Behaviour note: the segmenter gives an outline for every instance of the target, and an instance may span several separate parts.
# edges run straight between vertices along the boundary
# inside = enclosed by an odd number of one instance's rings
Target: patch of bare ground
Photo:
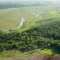
[[[60,60],[60,56],[56,56],[50,55],[46,55],[43,60]]]
[[[54,56],[50,55],[45,55],[43,59],[44,60],[52,60],[50,59]]]
[[[28,60],[60,60],[60,56],[55,56],[46,54],[38,53],[34,53],[30,59]]]
[[[43,58],[45,55],[46,54],[38,53],[34,53],[30,59],[28,60],[43,60]]]
[[[60,56],[54,56],[49,60],[60,60]]]

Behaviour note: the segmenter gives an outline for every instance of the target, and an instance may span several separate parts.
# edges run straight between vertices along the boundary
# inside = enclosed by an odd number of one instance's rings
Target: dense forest
[[[21,51],[29,51],[40,48],[41,49],[43,50],[44,49],[50,48],[56,52],[53,53],[59,53],[60,49],[60,19],[51,18],[51,19],[40,21],[35,23],[37,23],[37,26],[29,29],[29,30],[19,33],[15,32],[7,33],[3,33],[5,32],[0,31],[0,51],[8,50],[12,50],[15,49]]]

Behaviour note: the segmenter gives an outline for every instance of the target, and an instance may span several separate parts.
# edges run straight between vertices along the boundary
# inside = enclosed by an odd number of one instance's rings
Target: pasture
[[[35,22],[48,19],[53,18],[60,18],[60,14],[57,12],[59,11],[57,11],[51,7],[49,6],[47,7],[29,7],[15,8],[1,9],[0,10],[0,29],[1,31],[5,31],[15,28],[20,24],[18,23],[22,20],[20,19],[23,18],[27,21],[22,25],[22,27],[16,30],[13,31],[19,32],[27,30],[31,28],[32,27],[34,27],[38,24]]]

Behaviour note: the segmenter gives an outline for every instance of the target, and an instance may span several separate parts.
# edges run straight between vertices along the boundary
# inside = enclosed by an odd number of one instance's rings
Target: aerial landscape
[[[60,1],[58,0],[4,0],[0,1],[0,60],[60,60]]]

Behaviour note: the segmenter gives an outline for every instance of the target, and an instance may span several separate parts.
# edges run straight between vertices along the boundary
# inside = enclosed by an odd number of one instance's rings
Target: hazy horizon
[[[59,2],[59,0],[0,0],[0,2],[10,2],[8,1],[15,2],[20,2],[31,1],[46,1],[55,2]]]

